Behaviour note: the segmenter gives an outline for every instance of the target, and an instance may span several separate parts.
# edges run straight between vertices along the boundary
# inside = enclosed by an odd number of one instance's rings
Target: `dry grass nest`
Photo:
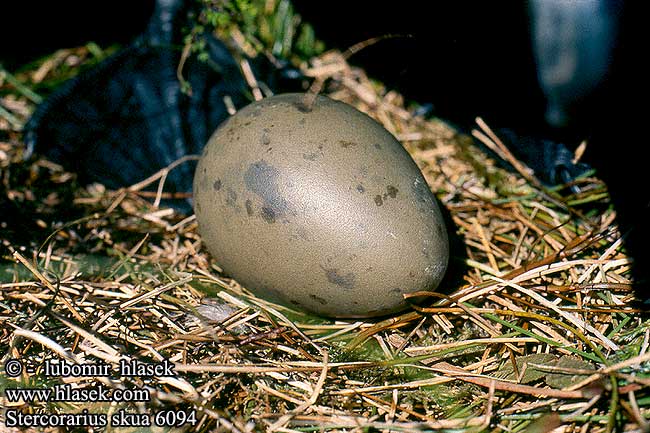
[[[362,70],[349,66],[341,53],[328,52],[303,66],[304,75],[312,78],[312,89],[351,104],[378,120],[400,140],[418,164],[434,193],[450,214],[464,250],[452,260],[461,278],[446,280],[438,293],[417,293],[429,301],[402,314],[378,320],[335,321],[311,316],[260,300],[221,272],[218,261],[209,256],[197,232],[195,219],[158,205],[165,196],[163,171],[137,185],[114,192],[99,185],[77,186],[74,176],[53,163],[38,157],[23,162],[20,127],[35,104],[21,83],[45,79],[73,56],[83,62],[83,49],[49,59],[10,82],[0,74],[0,88],[12,90],[0,99],[0,164],[3,198],[33,209],[35,231],[20,243],[8,223],[0,231],[5,259],[0,270],[0,347],[3,362],[17,358],[26,370],[16,378],[0,377],[0,388],[46,388],[69,382],[74,388],[147,389],[148,402],[15,402],[1,394],[2,407],[30,413],[77,413],[83,410],[111,415],[121,410],[149,415],[164,409],[196,412],[196,422],[183,424],[180,431],[434,431],[555,432],[648,431],[648,324],[634,307],[629,264],[603,182],[589,175],[575,181],[579,194],[564,186],[548,190],[507,149],[480,118],[473,136],[498,156],[491,159],[474,141],[440,120],[421,118],[405,107],[401,96],[369,80]],[[120,361],[173,362],[177,374],[172,377],[44,377],[43,364],[50,359],[80,364],[106,362],[116,369]],[[506,160],[515,170],[506,171],[496,162]],[[252,88],[258,88],[254,76],[247,77]],[[57,220],[57,215],[72,215],[69,220]]]

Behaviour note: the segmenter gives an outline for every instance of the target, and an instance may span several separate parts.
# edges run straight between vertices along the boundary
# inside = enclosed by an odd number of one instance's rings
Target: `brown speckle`
[[[305,103],[303,99],[300,99],[300,100],[292,102],[292,105],[299,111],[303,113],[308,113],[312,111],[312,108]]]
[[[269,207],[264,206],[261,209],[260,215],[267,223],[271,224],[275,223],[276,217],[274,210]]]
[[[304,125],[306,121],[305,117],[303,117],[299,120],[299,124],[301,125]]]
[[[356,188],[356,190],[360,193],[364,193],[365,191],[365,189],[362,184],[358,184]]]
[[[222,185],[222,183],[220,179],[216,179],[213,184],[213,188],[215,191],[219,191],[221,189]]]
[[[377,206],[382,206],[383,202],[381,195],[376,195],[374,198],[374,200]]]
[[[349,141],[341,140],[340,139],[339,144],[342,146],[340,147],[347,148],[352,147],[357,145],[357,143]]]
[[[381,150],[381,145],[377,143],[376,143],[373,145],[376,149]]]
[[[251,200],[249,199],[248,198],[245,202],[245,205],[247,213],[248,216],[252,216],[254,212]]]
[[[318,302],[322,305],[326,305],[327,303],[327,301],[325,299],[314,294],[310,294],[309,297],[314,300]]]
[[[343,274],[339,273],[338,269],[330,269],[322,267],[326,274],[326,276],[329,282],[346,289],[353,289],[355,285],[355,281],[356,277],[354,273],[349,273]]]
[[[391,185],[388,185],[387,188],[387,192],[383,194],[383,200],[387,200],[390,196],[390,198],[395,198],[399,190],[395,187]]]
[[[316,152],[313,152],[309,153],[303,153],[303,157],[305,160],[314,161],[319,157],[319,154]]]

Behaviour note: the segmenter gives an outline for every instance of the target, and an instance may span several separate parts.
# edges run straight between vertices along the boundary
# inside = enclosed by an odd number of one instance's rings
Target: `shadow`
[[[448,295],[467,283],[464,277],[468,274],[469,268],[466,263],[468,258],[466,247],[462,237],[457,232],[457,227],[453,221],[450,211],[445,207],[441,205],[440,208],[447,231],[449,241],[450,253],[449,261],[447,270],[443,279],[438,287],[437,291]]]

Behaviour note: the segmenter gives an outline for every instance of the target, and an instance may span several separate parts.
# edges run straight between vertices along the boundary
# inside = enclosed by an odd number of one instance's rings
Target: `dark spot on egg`
[[[313,152],[309,153],[303,153],[303,157],[305,160],[314,161],[319,157],[319,154],[316,152]]]
[[[306,121],[305,117],[302,117],[299,121],[298,123],[301,125],[304,125]]]
[[[357,145],[357,143],[350,141],[343,140],[339,140],[339,143],[341,147],[346,148],[352,147]]]
[[[373,146],[377,149],[380,150],[382,149],[381,145],[377,143],[376,142]]]
[[[246,211],[248,216],[252,216],[254,213],[254,212],[251,200],[249,199],[248,198],[245,202]]]
[[[219,191],[221,189],[222,185],[222,184],[221,180],[217,179],[218,180],[215,180],[213,184],[213,188],[215,191]]]
[[[320,144],[317,146],[318,150],[322,150],[324,146],[321,144]]]
[[[305,103],[304,99],[300,99],[292,102],[292,106],[302,113],[308,113],[312,111],[312,108]]]
[[[387,186],[387,192],[383,194],[383,197],[382,197],[384,201],[388,199],[389,197],[391,198],[395,198],[397,195],[398,189],[391,185]]]
[[[376,195],[374,198],[374,200],[377,206],[382,206],[383,202],[382,196],[380,195]]]
[[[301,303],[296,300],[290,300],[290,303],[297,306],[301,306]]]
[[[364,193],[365,191],[365,189],[362,184],[358,184],[356,188],[356,190],[360,193]]]
[[[269,208],[270,207],[263,206],[261,209],[260,214],[264,221],[270,224],[271,224],[275,223],[276,217],[276,215],[273,209]]]
[[[280,171],[275,167],[262,160],[254,163],[250,165],[244,174],[244,182],[248,191],[252,192],[259,196],[263,201],[263,208],[261,214],[265,221],[272,222],[277,218],[287,215],[290,211],[289,203],[282,197],[280,190]]]
[[[323,305],[326,305],[327,303],[327,301],[325,299],[314,294],[310,294],[309,297],[314,300],[318,302]]]
[[[346,289],[353,289],[355,285],[355,281],[356,277],[354,273],[341,274],[338,269],[333,269],[323,268],[324,271],[329,282]]]

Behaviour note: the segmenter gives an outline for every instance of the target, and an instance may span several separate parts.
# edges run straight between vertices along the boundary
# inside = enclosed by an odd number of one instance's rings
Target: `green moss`
[[[301,18],[295,11],[289,0],[229,0],[216,3],[209,0],[201,0],[202,9],[195,26],[192,30],[187,40],[192,42],[194,52],[202,52],[201,41],[199,35],[205,31],[214,32],[225,39],[229,38],[235,33],[243,35],[245,40],[257,53],[266,52],[277,58],[291,61],[296,64],[321,53],[324,49],[324,44],[316,38],[312,27],[308,24],[303,22]]]

